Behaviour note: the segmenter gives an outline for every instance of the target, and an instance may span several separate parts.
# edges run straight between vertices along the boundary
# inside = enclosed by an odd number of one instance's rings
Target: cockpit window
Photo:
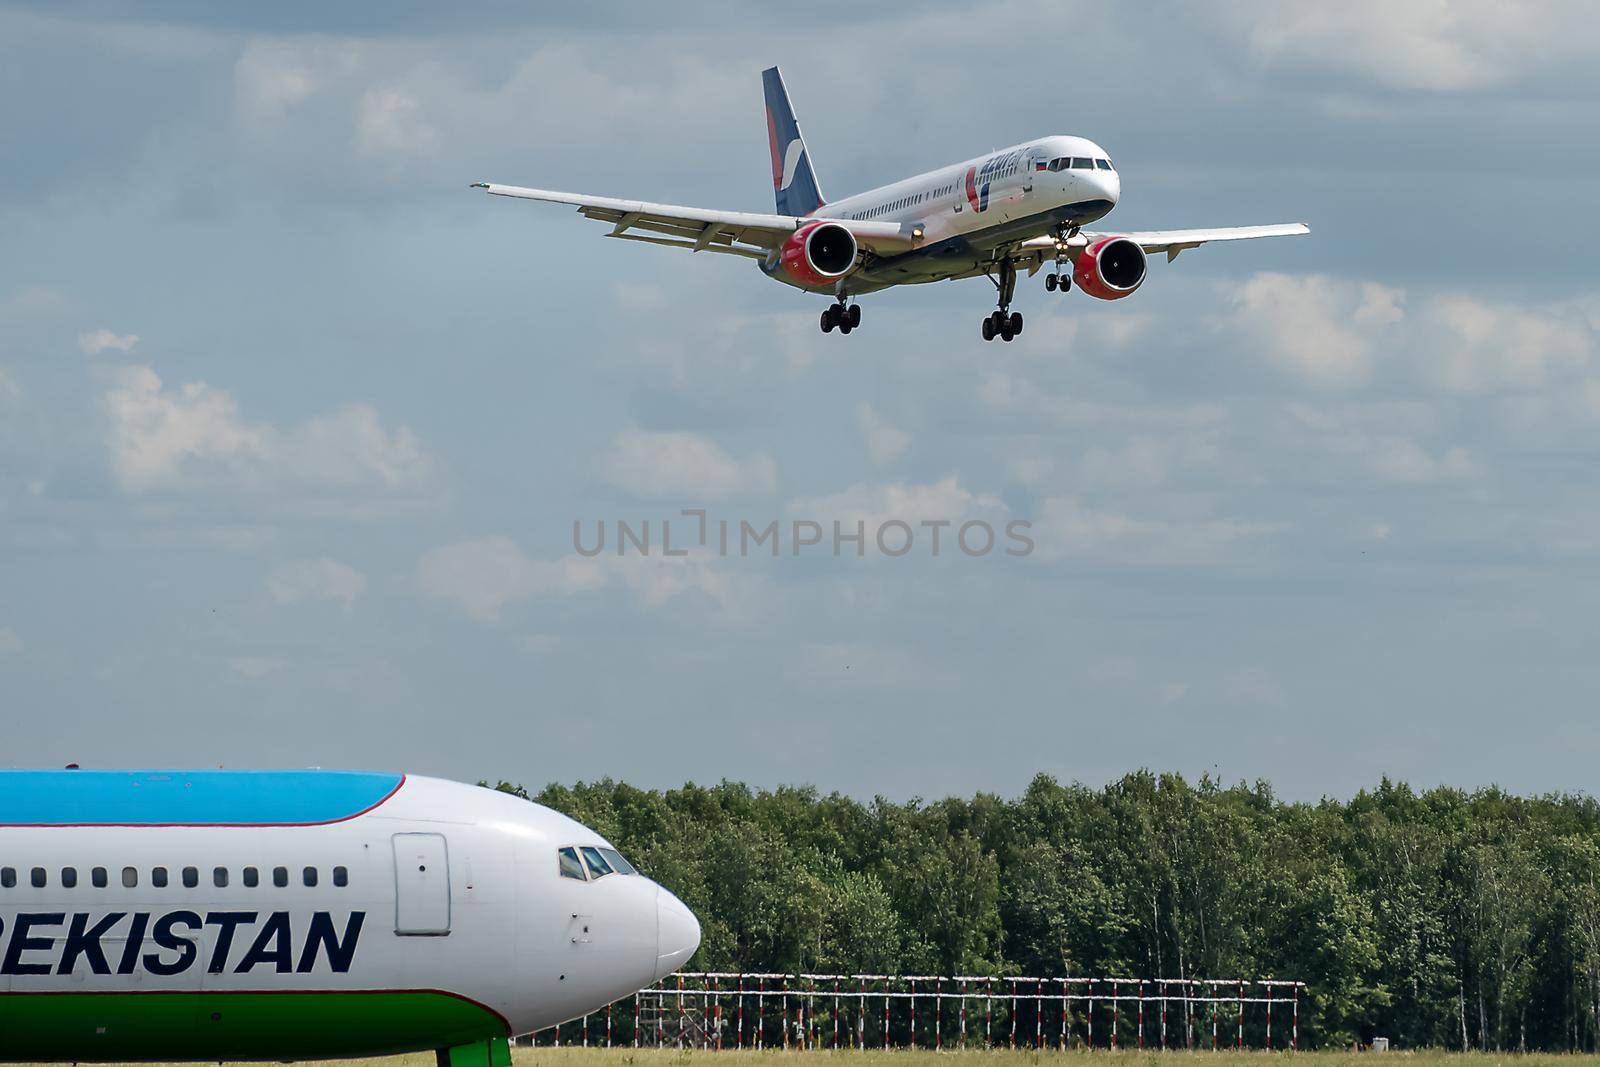
[[[620,853],[613,849],[599,849],[601,853],[610,865],[613,870],[620,874],[627,875],[637,874],[636,870]]]
[[[1098,169],[1108,171],[1112,171],[1113,167],[1108,159],[1101,158],[1097,158],[1095,162]]]
[[[1072,157],[1071,162],[1072,169],[1094,169],[1094,164],[1092,159],[1088,157]]]
[[[1048,170],[1053,171],[1059,171],[1066,168],[1069,160],[1063,157],[1058,157],[1050,161]]]
[[[580,880],[587,880],[584,868],[575,849],[571,847],[563,847],[558,850],[560,874],[562,877]]]
[[[598,849],[585,845],[581,850],[590,870],[592,877],[597,878],[613,873],[613,869],[606,861]]]

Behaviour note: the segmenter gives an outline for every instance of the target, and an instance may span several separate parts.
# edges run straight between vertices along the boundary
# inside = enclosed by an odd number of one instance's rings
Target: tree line
[[[1406,1047],[1592,1050],[1600,1021],[1600,805],[1586,795],[1515,796],[1496,788],[1416,790],[1387,780],[1347,801],[1281,802],[1266,782],[1232,785],[1140,771],[1097,790],[1040,775],[1014,801],[988,794],[929,802],[861,801],[804,787],[759,790],[737,783],[648,791],[612,781],[548,786],[531,798],[597,829],[644,872],[676,892],[700,916],[704,941],[688,969],[785,972],[1298,979],[1309,984],[1299,1009],[1303,1042],[1324,1048],[1383,1035]],[[528,798],[526,789],[502,781],[499,788]]]

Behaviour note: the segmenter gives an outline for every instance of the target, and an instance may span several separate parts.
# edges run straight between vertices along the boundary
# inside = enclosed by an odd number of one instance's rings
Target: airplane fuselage
[[[329,772],[83,772],[0,772],[0,1061],[314,1059],[466,1046],[533,1031],[592,1011],[680,967],[698,943],[698,925],[676,897],[630,869],[599,875],[587,855],[617,856],[603,838],[559,813],[495,791],[430,778]]]
[[[914,250],[877,258],[849,277],[849,292],[858,294],[900,284],[913,284],[969,275],[1003,246],[1095,222],[1110,212],[1120,197],[1120,179],[1106,152],[1091,140],[1057,134],[1003,149],[825,204],[815,214],[833,219],[886,222],[923,230]],[[831,293],[832,288],[801,286],[783,273],[763,263],[763,272],[796,287]]]

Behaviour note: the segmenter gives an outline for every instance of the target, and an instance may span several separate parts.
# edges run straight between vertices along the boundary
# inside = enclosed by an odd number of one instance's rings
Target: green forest
[[[1600,804],[1585,795],[1515,796],[1497,789],[1420,791],[1387,780],[1347,801],[1279,801],[1266,781],[1233,786],[1141,771],[1099,789],[1038,776],[1016,800],[994,796],[868,803],[807,788],[757,790],[735,782],[654,792],[611,781],[550,786],[530,797],[602,832],[643,871],[680,895],[702,919],[703,943],[689,970],[1298,979],[1310,985],[1299,1006],[1303,1044],[1333,1048],[1384,1034],[1402,1047],[1594,1050],[1600,1016]],[[500,782],[499,789],[529,797],[522,787]]]

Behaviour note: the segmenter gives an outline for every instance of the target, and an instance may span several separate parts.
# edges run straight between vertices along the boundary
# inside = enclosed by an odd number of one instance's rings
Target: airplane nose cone
[[[701,938],[700,924],[694,914],[674,895],[663,888],[658,890],[657,899],[658,923],[658,941],[655,979],[659,981],[682,967],[698,948]]]
[[[1120,178],[1116,172],[1103,172],[1097,172],[1096,176],[1100,181],[1102,190],[1105,196],[1112,204],[1116,204],[1120,197]]]

